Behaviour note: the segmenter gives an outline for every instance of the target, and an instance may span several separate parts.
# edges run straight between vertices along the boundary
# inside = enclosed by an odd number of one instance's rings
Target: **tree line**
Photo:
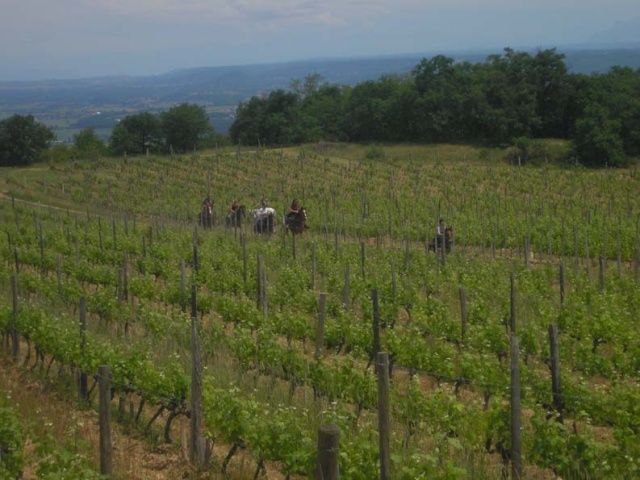
[[[119,121],[113,128],[109,140],[105,143],[96,133],[92,127],[85,128],[74,136],[74,144],[72,148],[63,147],[62,157],[72,156],[87,157],[105,155],[136,155],[148,153],[158,154],[167,153],[183,153],[213,146],[218,138],[203,106],[193,104],[183,103],[158,114],[143,112],[127,116]],[[0,166],[27,165],[38,161],[55,137],[51,129],[36,121],[33,116],[14,115],[0,123]]]
[[[407,76],[388,75],[350,87],[323,82],[320,76],[312,75],[293,83],[289,91],[277,90],[266,96],[255,96],[238,106],[236,118],[229,131],[233,142],[248,145],[285,145],[326,140],[356,142],[468,143],[491,146],[516,145],[523,161],[545,153],[534,148],[536,139],[555,138],[572,140],[574,159],[587,166],[623,166],[629,157],[640,155],[640,70],[617,66],[605,74],[569,74],[564,55],[553,49],[542,50],[533,55],[506,48],[502,54],[491,55],[482,63],[459,62],[442,55],[422,60]]]
[[[255,96],[239,104],[228,135],[233,144],[279,146],[321,141],[366,142],[466,143],[490,146],[513,146],[512,151],[521,162],[545,160],[548,153],[538,140],[552,138],[572,140],[571,159],[587,166],[625,166],[631,157],[640,155],[640,70],[615,66],[607,74],[569,74],[564,55],[554,49],[540,50],[534,55],[506,48],[502,54],[491,55],[482,63],[460,62],[443,55],[423,59],[408,75],[387,75],[351,86],[328,83],[317,73],[294,81],[288,90],[279,89],[262,96]],[[184,103],[159,114],[144,112],[128,116],[115,125],[107,144],[101,141],[91,128],[84,129],[74,138],[76,147],[82,153],[113,154],[182,153],[224,142],[215,132],[202,106]],[[0,165],[27,164],[37,160],[53,137],[52,131],[34,121],[33,117],[15,115],[0,123]]]

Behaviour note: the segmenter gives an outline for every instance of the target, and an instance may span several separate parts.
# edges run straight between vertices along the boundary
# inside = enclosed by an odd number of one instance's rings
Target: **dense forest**
[[[277,89],[265,96],[255,96],[239,105],[229,133],[233,143],[245,145],[288,145],[315,141],[466,143],[485,145],[519,145],[523,161],[536,159],[535,139],[550,138],[573,140],[573,158],[586,166],[624,166],[629,158],[640,154],[640,71],[625,67],[613,67],[609,72],[588,75],[569,73],[564,56],[554,49],[540,50],[535,55],[506,48],[502,54],[490,55],[483,63],[459,62],[442,55],[422,60],[410,74],[387,76],[350,86],[327,83],[318,75],[309,75],[303,80],[293,82],[289,90]]]

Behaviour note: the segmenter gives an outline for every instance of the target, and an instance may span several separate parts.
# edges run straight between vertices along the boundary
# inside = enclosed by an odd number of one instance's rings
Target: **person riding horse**
[[[206,198],[203,200],[199,220],[200,225],[208,228],[212,227],[213,223],[214,201],[211,199],[209,193]]]
[[[450,253],[453,242],[453,231],[451,227],[445,227],[444,221],[441,217],[436,228],[436,234],[434,239],[429,241],[427,245],[427,249],[435,252],[438,250],[444,250],[445,253]]]
[[[294,199],[291,205],[290,210],[287,214],[285,220],[285,227],[288,231],[290,230],[293,234],[297,234],[302,233],[305,229],[309,228],[306,222],[307,217],[305,209],[301,205],[299,199]]]
[[[435,236],[436,246],[441,249],[444,245],[445,239],[445,228],[444,219],[440,217],[438,224],[436,228],[436,238]]]
[[[238,201],[234,200],[231,205],[228,213],[226,219],[226,226],[228,227],[232,226],[236,227],[240,226],[241,220],[245,215],[245,205],[240,205]]]

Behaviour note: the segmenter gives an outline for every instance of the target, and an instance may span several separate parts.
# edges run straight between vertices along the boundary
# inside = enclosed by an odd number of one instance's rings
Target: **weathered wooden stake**
[[[559,343],[558,329],[556,324],[549,324],[549,335],[550,347],[551,363],[550,367],[551,371],[553,403],[555,409],[558,414],[558,421],[563,424],[563,403],[560,382],[560,366]]]
[[[376,363],[378,379],[378,413],[380,464],[380,480],[391,480],[390,430],[389,367],[388,352],[378,352],[376,358]]]
[[[510,274],[510,331],[514,336],[517,332],[516,325],[516,307],[515,302],[516,304],[515,293],[515,281],[514,274],[512,271]]]
[[[199,349],[197,315],[197,293],[196,286],[192,284],[191,293],[191,336],[192,358],[191,385],[191,407],[190,420],[191,424],[190,451],[190,460],[192,464],[199,465],[204,464],[205,454],[205,444],[202,432],[202,363]]]
[[[347,263],[345,274],[345,282],[343,290],[343,307],[345,311],[348,311],[350,307],[350,267]]]
[[[243,282],[246,292],[248,274],[247,267],[247,263],[246,242],[246,237],[245,233],[242,233],[241,240],[242,245],[243,265]]]
[[[257,282],[257,307],[261,309],[262,303],[262,297],[263,293],[262,288],[262,263],[261,256],[259,253],[257,256],[257,276],[256,274]]]
[[[377,355],[380,350],[380,319],[379,310],[378,295],[378,291],[374,289],[371,293],[372,298],[373,316],[372,326],[373,330],[373,358],[374,362],[376,361]],[[376,365],[377,367],[377,363],[373,363]]]
[[[316,264],[316,245],[314,242],[312,245],[312,255],[311,276],[311,280],[310,289],[313,290],[315,289]]]
[[[600,256],[599,259],[599,284],[600,292],[604,292],[605,288],[604,271],[605,265],[604,267],[605,262],[602,256]]]
[[[392,286],[392,295],[394,299],[396,298],[397,294],[397,282],[396,277],[395,264],[393,258],[390,261],[391,276]]]
[[[339,480],[340,476],[339,471],[339,438],[340,430],[338,426],[334,424],[320,426],[318,431],[317,464],[315,480]]]
[[[562,307],[564,305],[565,295],[565,279],[564,266],[562,263],[559,268],[559,272],[560,294],[560,303]]]
[[[511,393],[510,397],[511,405],[511,448],[512,480],[518,480],[522,479],[522,457],[521,453],[522,441],[521,410],[521,397],[520,384],[519,361],[519,347],[518,338],[515,334],[511,334]]]
[[[319,307],[317,329],[317,336],[316,341],[315,356],[316,360],[321,360],[324,348],[324,336],[326,316],[326,302],[327,294],[323,292],[319,294]]]
[[[13,360],[17,362],[19,360],[20,352],[20,346],[18,328],[17,324],[18,308],[18,279],[16,275],[11,275],[12,291],[12,304],[13,310],[11,331],[12,345],[12,352]]]
[[[268,293],[267,288],[268,284],[267,275],[267,270],[263,268],[262,275],[261,287],[262,289],[261,293],[262,303],[262,309],[263,315],[266,319],[268,312]]]
[[[57,282],[57,286],[58,296],[62,297],[62,280],[61,263],[61,259],[60,255],[56,255],[56,262]]]
[[[84,352],[86,344],[86,297],[82,296],[80,299],[79,308],[80,350],[81,355],[84,356]],[[87,374],[81,370],[78,379],[79,398],[82,400],[88,400],[88,389]]]
[[[466,300],[466,293],[464,287],[460,287],[459,292],[461,311],[461,341],[464,343],[467,327],[467,317],[468,319]]]
[[[113,459],[112,454],[113,450],[111,438],[111,372],[109,366],[103,365],[98,369],[99,385],[99,406],[100,454],[100,473],[111,478],[113,474]]]

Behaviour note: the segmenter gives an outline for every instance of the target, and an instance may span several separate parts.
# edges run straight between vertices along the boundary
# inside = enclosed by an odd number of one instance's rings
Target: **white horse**
[[[276,210],[270,207],[262,207],[251,210],[250,213],[254,228],[254,232],[259,233],[276,233],[276,224],[275,220],[276,216]]]

